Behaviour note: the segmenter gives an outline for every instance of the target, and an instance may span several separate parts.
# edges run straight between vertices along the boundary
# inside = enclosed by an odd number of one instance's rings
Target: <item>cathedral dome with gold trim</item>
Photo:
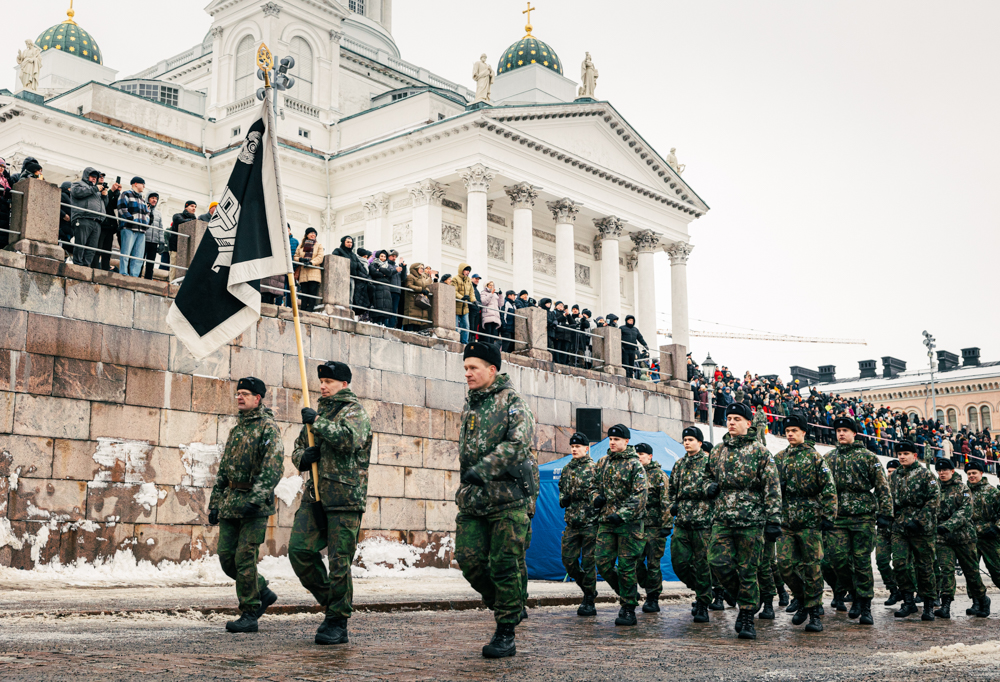
[[[35,41],[36,45],[43,51],[54,50],[60,50],[98,64],[103,64],[100,48],[89,33],[84,30],[73,21],[74,12],[71,8],[67,13],[68,17],[64,22],[53,26],[43,31]]]
[[[529,2],[528,17],[528,22],[525,27],[526,35],[519,41],[513,44],[503,53],[497,68],[497,74],[499,75],[515,69],[537,63],[563,76],[562,62],[552,48],[532,35],[532,26],[530,22],[530,11],[534,11]]]

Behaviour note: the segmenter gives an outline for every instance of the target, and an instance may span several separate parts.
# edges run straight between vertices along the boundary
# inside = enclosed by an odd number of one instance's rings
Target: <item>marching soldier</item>
[[[572,458],[562,470],[559,481],[560,505],[565,511],[565,528],[562,536],[561,557],[567,573],[583,591],[583,600],[577,611],[578,616],[595,616],[596,578],[595,549],[596,545],[598,512],[592,505],[596,466],[589,453],[589,440],[585,434],[576,431],[570,438]]]
[[[260,404],[267,391],[263,381],[253,376],[238,380],[236,395],[239,417],[227,440],[209,502],[209,524],[219,524],[218,554],[224,573],[235,581],[241,615],[238,620],[227,622],[226,630],[235,633],[258,632],[258,619],[278,598],[267,586],[268,582],[257,572],[259,546],[264,542],[269,515],[276,513],[274,490],[281,478],[283,467],[283,446],[280,432],[271,410]]]
[[[934,569],[935,556],[936,518],[940,502],[940,490],[934,475],[917,460],[917,448],[911,441],[903,441],[895,447],[901,465],[893,475],[891,484],[893,504],[895,513],[892,531],[894,568],[905,603],[893,616],[901,618],[918,612],[914,593],[918,590],[924,604],[922,620],[933,621],[935,617],[933,610],[937,588]],[[914,569],[916,581],[914,585]]]
[[[482,648],[483,657],[498,658],[516,655],[515,627],[520,622],[524,605],[523,566],[530,523],[529,508],[536,493],[537,470],[530,452],[535,424],[534,416],[523,399],[512,386],[509,375],[499,373],[502,360],[499,347],[489,343],[473,342],[466,345],[463,355],[466,381],[469,390],[463,414],[459,441],[461,482],[455,498],[458,507],[455,556],[467,581],[481,595],[484,602],[494,613],[496,630],[490,642]]]
[[[752,421],[752,425],[756,432],[758,441],[762,445],[766,447],[767,419],[765,412],[765,407],[761,404],[756,407]]]
[[[647,481],[647,499],[643,517],[645,544],[636,566],[637,582],[646,592],[646,598],[642,608],[643,613],[659,612],[658,600],[662,590],[662,581],[661,561],[665,551],[666,539],[672,531],[672,518],[669,514],[667,487],[667,477],[659,463],[652,459],[652,447],[646,443],[640,443],[635,446],[635,450],[645,472]]]
[[[891,561],[892,557],[891,530],[878,526],[877,531],[875,554],[876,558],[876,564],[884,585],[890,592],[889,598],[883,603],[887,606],[892,606],[902,600],[902,596],[899,591]],[[899,460],[893,459],[886,463],[888,478],[891,484],[892,473],[900,466]]]
[[[296,440],[292,459],[299,471],[310,471],[313,463],[318,465],[320,505],[316,505],[313,481],[307,481],[299,508],[295,513],[289,546],[289,560],[301,583],[325,609],[325,618],[314,638],[318,645],[348,644],[347,622],[352,613],[353,590],[351,569],[367,499],[368,474],[372,444],[372,430],[369,416],[350,386],[353,374],[347,364],[329,361],[317,368],[321,389],[317,409],[302,408],[302,419],[304,426]],[[324,565],[320,553],[326,547],[328,551],[329,571]],[[307,430],[310,425],[316,442],[309,447]]]
[[[628,444],[631,432],[623,424],[617,424],[608,429],[609,453],[598,462],[593,506],[601,511],[598,529],[596,556],[598,570],[609,586],[618,594],[621,606],[615,625],[632,626],[637,624],[635,609],[638,604],[636,566],[644,546],[643,524],[642,519],[647,497],[647,485],[645,471],[632,446]]]
[[[977,538],[977,549],[979,556],[985,565],[995,586],[1000,587],[1000,527],[1000,490],[990,485],[984,476],[984,466],[981,461],[973,460],[966,465],[969,487],[973,501],[972,519]],[[967,609],[967,615],[976,615],[980,617],[989,617],[991,608],[991,600],[985,593],[977,602],[974,598],[972,608]]]
[[[837,513],[837,496],[835,483],[825,460],[815,449],[813,441],[806,441],[808,425],[804,416],[794,414],[784,419],[784,430],[790,446],[775,455],[775,462],[782,488],[782,535],[777,544],[778,563],[783,576],[799,606],[792,619],[793,624],[800,625],[808,618],[809,622],[805,629],[810,632],[821,632],[823,628],[819,613],[823,594],[823,580],[820,565],[823,556],[822,531],[832,530]],[[869,606],[862,609],[860,623],[873,624]]]
[[[722,443],[711,452],[706,469],[706,493],[715,499],[712,532],[709,550],[709,563],[724,589],[736,598],[740,608],[735,628],[741,639],[757,639],[753,616],[761,603],[757,574],[765,541],[775,541],[781,534],[780,520],[781,496],[778,475],[771,454],[756,440],[756,431],[751,426],[752,412],[744,403],[733,403],[726,408],[727,433]]]
[[[954,599],[956,588],[955,569],[956,558],[965,578],[968,595],[974,600],[982,600],[987,591],[980,574],[975,532],[971,524],[973,503],[969,489],[955,473],[955,466],[949,459],[938,458],[935,465],[940,481],[941,498],[937,521],[936,555],[939,578],[940,608],[934,611],[935,616],[948,619],[950,615],[950,606]]]
[[[685,455],[675,463],[668,481],[668,496],[673,522],[673,536],[671,540],[671,562],[675,573],[687,587],[695,592],[696,598],[692,613],[695,622],[709,622],[708,610],[713,599],[711,571],[708,562],[707,550],[710,538],[712,518],[712,503],[705,490],[706,486],[705,473],[709,453],[703,450],[703,434],[699,428],[692,426],[684,429],[682,439]]]
[[[844,592],[849,589],[853,597],[852,607],[848,615],[858,619],[864,606],[870,611],[870,602],[874,595],[874,581],[870,557],[875,546],[875,526],[888,527],[892,524],[893,504],[885,474],[875,454],[866,449],[856,438],[859,427],[853,418],[842,416],[834,420],[838,445],[825,456],[837,487],[838,512],[833,529],[824,535],[824,554],[835,577],[834,602],[838,610],[844,610]]]

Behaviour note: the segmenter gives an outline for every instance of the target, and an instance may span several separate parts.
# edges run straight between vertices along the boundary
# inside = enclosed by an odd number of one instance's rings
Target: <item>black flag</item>
[[[167,323],[192,354],[199,359],[207,356],[246,330],[260,318],[260,279],[285,274],[292,270],[288,236],[281,222],[278,191],[265,101],[260,117],[250,127],[222,197],[166,318]]]

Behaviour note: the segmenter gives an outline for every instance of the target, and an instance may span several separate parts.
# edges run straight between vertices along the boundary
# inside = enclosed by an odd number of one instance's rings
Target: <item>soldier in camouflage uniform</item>
[[[838,610],[844,610],[844,593],[849,589],[854,597],[849,617],[858,619],[864,606],[870,610],[870,601],[874,595],[874,581],[870,557],[875,546],[876,525],[884,527],[891,525],[893,505],[886,476],[876,455],[868,450],[856,438],[859,427],[853,418],[842,416],[834,420],[838,445],[825,456],[837,487],[837,498],[838,511],[833,530],[824,534],[824,557],[835,575],[834,602]]]
[[[601,511],[599,522],[596,552],[597,569],[608,584],[618,595],[621,606],[615,625],[636,626],[635,608],[638,604],[636,565],[641,555],[645,542],[642,518],[647,498],[647,484],[645,471],[634,450],[628,443],[630,432],[624,425],[618,424],[608,429],[609,451],[597,464],[593,506]]]
[[[671,561],[674,572],[687,587],[695,592],[696,599],[692,613],[695,622],[709,622],[708,609],[713,599],[711,570],[708,561],[707,551],[710,538],[712,518],[712,503],[706,492],[705,471],[709,454],[701,448],[704,440],[701,429],[691,426],[684,429],[681,440],[686,454],[675,463],[668,480],[668,496],[669,510],[673,518],[673,536],[671,540]]]
[[[885,587],[889,590],[890,594],[884,605],[891,606],[902,600],[891,561],[892,557],[892,551],[891,528],[886,528],[879,526],[877,530],[875,553],[877,567]],[[898,460],[893,459],[886,463],[887,478],[890,484],[891,491],[891,478],[893,473],[900,465]]]
[[[461,484],[455,496],[458,507],[455,556],[467,581],[481,595],[486,606],[493,610],[497,626],[493,639],[482,649],[483,657],[497,658],[515,655],[515,627],[520,620],[524,604],[524,590],[521,573],[530,523],[528,510],[538,488],[533,488],[537,469],[530,453],[535,424],[534,416],[524,400],[513,388],[508,374],[500,374],[501,356],[499,346],[474,341],[464,348],[465,377],[469,390],[462,418],[459,447],[460,454]]]
[[[973,499],[972,520],[977,540],[976,544],[979,557],[985,565],[995,586],[1000,587],[1000,515],[1000,490],[990,485],[984,475],[984,466],[981,461],[973,460],[966,465],[968,484]],[[985,593],[977,602],[974,598],[972,608],[967,609],[967,615],[976,615],[980,617],[989,617],[991,608],[991,600]]]
[[[800,625],[808,618],[807,631],[820,632],[823,628],[819,612],[823,594],[823,580],[820,566],[823,555],[822,530],[832,530],[837,513],[837,496],[835,483],[825,460],[815,449],[813,441],[806,441],[808,423],[802,415],[794,414],[784,418],[784,430],[790,446],[775,455],[775,461],[782,487],[782,537],[778,540],[777,555],[783,576],[799,605],[792,620],[793,624]],[[861,613],[862,623],[871,624],[870,606]]]
[[[532,539],[532,524],[537,505],[537,498],[540,491],[540,475],[536,459],[533,452],[529,450],[529,456],[531,463],[533,482],[532,486],[533,494],[529,502],[527,511],[528,515],[529,523],[525,541],[525,555],[520,563],[520,568],[522,588],[523,595],[522,596],[523,605],[521,613],[521,620],[528,619],[528,614],[526,607],[528,596],[528,574],[526,562],[526,554],[530,547]]]
[[[289,560],[301,583],[325,609],[325,618],[314,637],[317,644],[343,644],[348,642],[347,622],[352,613],[353,589],[351,570],[366,504],[372,439],[372,430],[369,415],[349,386],[353,374],[345,363],[330,361],[318,367],[322,395],[316,409],[302,408],[302,420],[305,425],[296,440],[292,460],[299,471],[310,473],[299,508],[295,513],[289,546]],[[323,510],[316,509],[312,464],[317,464],[319,495]],[[324,566],[320,553],[325,547],[328,551],[329,572]],[[311,424],[315,445],[309,447],[308,432]]]
[[[589,440],[585,434],[578,432],[569,438],[573,458],[562,469],[559,481],[559,495],[560,507],[565,509],[565,527],[562,537],[561,558],[568,575],[583,590],[583,600],[577,611],[578,616],[596,616],[594,601],[597,594],[595,554],[598,512],[592,505],[596,466],[589,453]]]
[[[948,459],[938,458],[935,465],[940,481],[941,498],[937,521],[936,559],[939,577],[938,588],[942,606],[934,611],[936,617],[950,618],[950,607],[956,593],[955,565],[956,559],[966,580],[968,595],[974,600],[981,599],[987,592],[979,571],[979,557],[976,547],[976,535],[971,523],[973,504],[971,493],[960,477],[954,475],[954,464]]]
[[[752,426],[755,430],[757,439],[760,444],[766,447],[767,419],[765,412],[765,407],[759,404],[755,410],[752,422]]]
[[[653,460],[652,447],[646,443],[639,443],[634,448],[645,471],[647,482],[647,500],[642,518],[644,527],[645,544],[636,566],[637,584],[646,591],[646,598],[642,608],[643,613],[659,612],[658,600],[662,590],[662,577],[661,562],[666,546],[666,539],[672,531],[672,518],[669,513],[669,506],[667,490],[667,477],[659,464]]]
[[[917,612],[914,593],[917,588],[925,605],[921,620],[933,621],[935,617],[933,611],[937,590],[935,575],[935,539],[937,535],[937,514],[940,503],[940,488],[934,475],[918,461],[916,445],[909,441],[902,441],[895,448],[901,465],[894,473],[891,484],[894,509],[893,540],[893,555],[894,565],[904,598],[904,604],[893,616],[904,617]],[[913,568],[916,574],[916,585],[913,579]]]
[[[283,467],[283,446],[280,432],[271,410],[260,404],[267,391],[264,382],[254,377],[246,377],[238,381],[236,395],[239,417],[227,440],[209,502],[209,524],[219,524],[218,555],[225,574],[235,580],[241,615],[238,620],[228,622],[225,629],[235,633],[258,632],[258,618],[278,597],[267,586],[267,582],[257,571],[259,547],[265,540],[268,517],[276,513],[274,490],[281,478]]]
[[[706,493],[712,497],[718,496],[714,503],[712,534],[708,553],[710,566],[728,593],[735,596],[740,607],[736,628],[741,639],[756,639],[754,615],[761,604],[757,573],[765,541],[775,541],[781,534],[780,522],[781,496],[778,475],[771,454],[756,440],[756,433],[749,423],[752,417],[749,407],[739,402],[726,407],[727,433],[722,443],[713,449],[706,468]]]

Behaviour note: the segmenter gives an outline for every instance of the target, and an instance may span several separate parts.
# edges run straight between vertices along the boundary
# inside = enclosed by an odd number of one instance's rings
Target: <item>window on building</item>
[[[952,430],[955,431],[958,429],[957,416],[957,411],[953,408],[949,408],[947,411],[947,421]]]
[[[121,89],[126,92],[132,93],[149,100],[159,102],[173,107],[177,107],[179,102],[179,88],[165,86],[154,83],[131,83],[122,85]]]
[[[364,247],[365,238],[363,234],[354,237],[355,253],[360,249]]]
[[[294,37],[289,44],[290,54],[295,60],[295,65],[290,74],[295,78],[295,84],[288,92],[291,97],[306,103],[312,103],[313,78],[313,52],[306,40],[300,37]]]
[[[237,126],[232,129],[231,135],[232,137],[236,137],[240,135],[241,133],[241,126]]]
[[[299,127],[298,131],[298,135],[303,138],[308,139],[310,138],[310,131]]]
[[[981,424],[983,429],[988,429],[992,430],[991,410],[989,406],[982,406],[980,409],[981,420]]]
[[[910,412],[908,416],[909,416],[909,421],[910,423],[914,423],[919,422],[921,418],[919,414],[915,412]]]
[[[249,96],[254,92],[254,72],[255,68],[254,49],[254,38],[249,35],[242,38],[237,47],[234,73],[235,79],[235,99],[239,100]]]
[[[944,411],[940,409],[937,409],[935,414],[935,418],[937,422],[939,422],[943,424],[945,419]]]
[[[365,16],[365,0],[349,0],[349,9],[354,12]]]
[[[410,92],[404,92],[400,93],[394,93],[391,97],[391,101],[394,102],[400,100],[409,96]]]
[[[968,407],[968,417],[969,421],[968,425],[970,430],[974,432],[979,430],[979,414],[977,408],[973,407]]]
[[[82,116],[84,112],[84,108],[83,105],[81,105],[77,107],[77,114],[81,116]]]

